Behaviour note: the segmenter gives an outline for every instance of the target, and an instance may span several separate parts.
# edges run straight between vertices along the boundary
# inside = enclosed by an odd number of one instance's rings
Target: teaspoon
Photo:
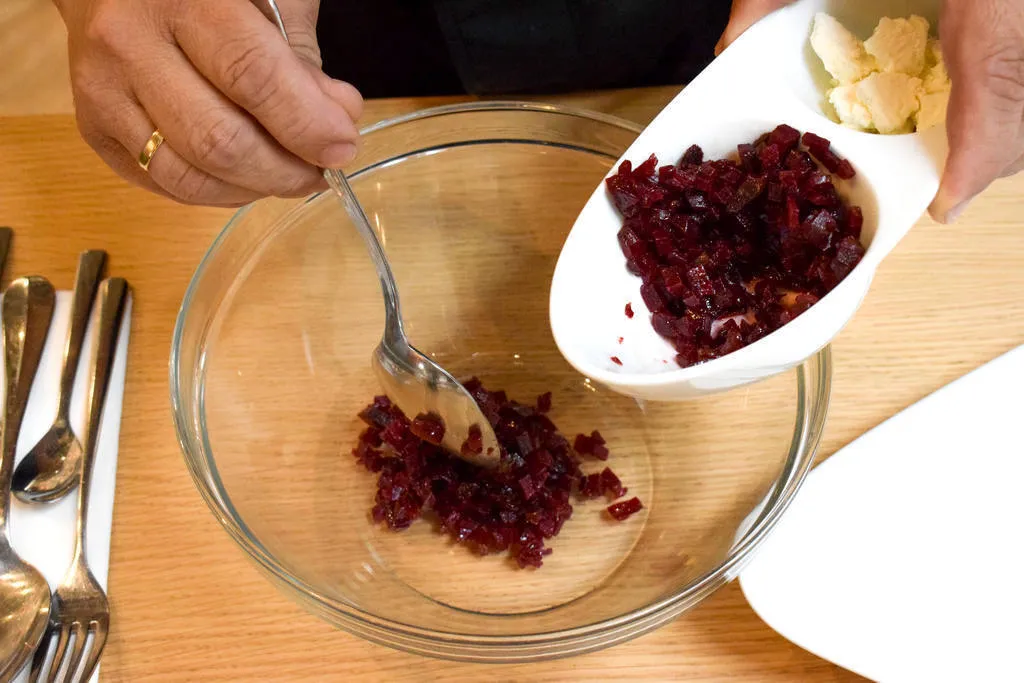
[[[99,250],[92,250],[81,253],[74,289],[70,324],[65,345],[62,371],[59,386],[57,415],[51,428],[23,458],[14,472],[12,488],[15,497],[27,503],[51,502],[64,496],[76,485],[82,458],[82,445],[70,425],[69,412],[72,392],[87,324],[106,259],[106,252]]]

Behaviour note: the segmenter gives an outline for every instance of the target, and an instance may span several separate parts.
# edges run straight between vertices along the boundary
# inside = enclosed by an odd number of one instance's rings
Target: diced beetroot
[[[656,312],[666,310],[666,305],[663,298],[657,289],[656,285],[648,282],[641,285],[641,295],[646,305],[651,312]]]
[[[769,144],[761,148],[758,157],[763,171],[770,171],[778,169],[782,161],[782,154],[780,148],[774,144]]]
[[[602,491],[615,499],[619,498],[625,495],[628,489],[622,485],[622,483],[618,476],[609,468],[606,467],[600,474],[600,482]]]
[[[367,470],[377,473],[377,489],[370,517],[394,530],[405,529],[425,514],[437,519],[437,528],[479,554],[508,552],[520,567],[539,567],[551,550],[544,543],[558,534],[574,511],[570,501],[575,486],[579,498],[621,495],[625,489],[610,469],[588,476],[581,475],[578,461],[554,423],[540,410],[550,408],[551,393],[538,396],[536,408],[509,400],[504,391],[489,392],[475,377],[463,383],[480,406],[496,414],[495,431],[502,449],[500,466],[485,470],[456,457],[437,444],[437,416],[421,415],[411,422],[385,397],[378,397],[361,415],[372,424],[361,433],[352,454]],[[577,436],[577,449],[600,460],[609,457],[604,438],[597,430]],[[477,453],[483,447],[479,427],[472,429],[466,446]]]
[[[433,413],[419,414],[412,422],[410,426],[410,431],[413,435],[422,440],[434,445],[441,445],[445,432],[445,426],[442,419],[437,415]]]
[[[703,151],[701,147],[697,145],[691,145],[683,155],[680,162],[679,166],[692,165],[700,165],[703,160]]]
[[[785,218],[784,224],[789,228],[794,229],[800,225],[799,206],[797,199],[792,195],[787,196]]]
[[[519,479],[519,484],[523,493],[523,497],[528,501],[533,498],[537,490],[530,476],[529,475],[525,475]]]
[[[623,364],[622,360],[618,357],[616,356],[612,356],[611,355],[610,360],[617,365],[622,366]]]
[[[731,201],[726,204],[726,210],[728,213],[735,214],[748,205],[764,191],[767,183],[764,176],[749,176],[744,179],[734,195]]]
[[[849,180],[855,177],[856,171],[850,162],[846,159],[839,159],[838,166],[834,172],[840,179]]]
[[[641,165],[637,167],[633,173],[634,177],[642,178],[653,179],[658,163],[657,158],[653,153]]]
[[[626,501],[610,505],[607,509],[608,514],[617,521],[623,521],[642,509],[643,506],[639,498],[635,497]]]
[[[854,167],[834,153],[828,140],[810,132],[803,134],[784,123],[749,144],[737,145],[737,160],[706,160],[699,148],[689,148],[678,165],[658,168],[656,158],[645,161],[642,170],[624,164],[616,176],[627,207],[619,237],[629,271],[641,277],[641,294],[650,311],[652,327],[676,348],[676,361],[684,367],[736,351],[792,320],[848,276],[864,254],[858,241],[864,226],[861,209],[845,204],[834,183],[855,177]],[[741,314],[739,323],[711,328],[718,321]],[[783,303],[781,292],[795,292],[799,301]]]
[[[838,228],[838,224],[832,215],[826,209],[818,209],[809,215],[805,224],[808,240],[816,247],[821,250],[827,250],[831,245],[832,239],[836,235]]]
[[[687,279],[689,284],[698,295],[703,296],[711,296],[714,292],[714,288],[707,270],[703,264],[699,264],[691,268],[687,273]]]
[[[627,258],[634,259],[642,255],[647,253],[647,246],[636,231],[629,227],[624,226],[618,233],[618,237],[622,251]]]
[[[575,437],[573,444],[573,450],[580,455],[586,456],[592,454],[595,447],[599,445],[605,445],[605,441],[598,431],[594,431],[591,435],[579,434]]]
[[[483,451],[482,429],[478,425],[474,425],[469,428],[467,438],[461,448],[461,452],[465,455],[480,455]]]
[[[812,155],[816,156],[823,151],[829,149],[831,144],[830,141],[809,131],[803,134],[802,139],[803,144]]]
[[[783,152],[787,153],[799,143],[800,139],[800,132],[794,128],[785,124],[781,124],[773,130],[769,137],[769,142],[779,147]]]
[[[391,420],[391,412],[390,414],[391,402],[386,396],[376,396],[372,404],[359,413],[359,418],[372,427],[385,428]]]
[[[584,499],[593,498],[597,498],[603,494],[602,478],[600,473],[581,476],[578,491],[579,497]]]
[[[630,302],[625,305],[625,313],[626,317],[630,319],[634,317],[634,312]]]
[[[699,190],[689,190],[684,195],[691,208],[698,211],[707,210],[710,208],[711,204],[705,193]],[[710,189],[706,191],[711,191]]]
[[[670,339],[674,337],[676,332],[675,325],[676,319],[668,313],[663,312],[659,312],[652,315],[652,325],[655,331],[663,337]]]
[[[756,173],[760,171],[760,162],[754,145],[748,144],[740,144],[737,149],[740,161],[744,169],[749,173]]]
[[[669,296],[678,299],[683,298],[686,294],[686,288],[684,284],[683,279],[677,268],[670,267],[662,268],[662,277],[664,289]]]
[[[848,209],[846,216],[846,233],[851,236],[859,240],[860,239],[863,223],[863,214],[861,208],[855,206]]]
[[[710,194],[711,198],[716,204],[729,206],[732,203],[736,192],[729,185],[723,185],[713,190]]]

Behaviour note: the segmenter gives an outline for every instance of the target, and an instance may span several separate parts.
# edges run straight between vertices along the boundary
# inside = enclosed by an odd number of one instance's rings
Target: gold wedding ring
[[[138,158],[138,163],[143,170],[147,171],[154,155],[164,141],[162,134],[158,130],[154,130]]]

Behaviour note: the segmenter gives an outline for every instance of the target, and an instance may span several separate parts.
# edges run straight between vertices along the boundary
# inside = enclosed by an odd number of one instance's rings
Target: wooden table
[[[127,186],[106,169],[78,138],[71,116],[0,118],[0,222],[17,230],[10,274],[43,273],[61,288],[71,288],[78,251],[101,246],[110,252],[110,269],[134,285],[135,305],[121,440],[110,580],[114,627],[102,662],[106,681],[539,680],[582,680],[847,681],[860,679],[789,644],[756,618],[733,583],[691,614],[650,635],[603,652],[542,665],[486,667],[427,660],[369,644],[328,626],[285,599],[255,570],[219,526],[198,495],[184,467],[170,420],[167,364],[174,317],[189,279],[204,250],[231,215],[228,211],[183,207]],[[1024,342],[1024,232],[1019,225],[1024,195],[1024,178],[998,182],[953,226],[938,226],[925,218],[882,266],[871,293],[857,317],[834,345],[836,369],[832,409],[821,454],[823,458],[897,411],[975,367]],[[671,88],[558,98],[645,122],[673,95]],[[367,120],[412,110],[435,102],[410,100],[369,103]]]

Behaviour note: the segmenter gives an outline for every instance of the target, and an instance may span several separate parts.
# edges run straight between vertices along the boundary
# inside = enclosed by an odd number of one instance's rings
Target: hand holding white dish
[[[852,162],[858,176],[840,189],[846,199],[862,208],[864,215],[863,243],[867,252],[858,266],[833,290],[796,319],[748,346],[722,357],[685,368],[675,365],[673,347],[654,331],[639,292],[640,279],[627,272],[617,238],[622,222],[602,182],[581,212],[564,245],[551,285],[550,318],[554,339],[567,361],[583,374],[623,394],[651,400],[677,400],[694,398],[764,379],[794,367],[828,344],[854,315],[867,292],[878,265],[920,217],[936,193],[946,154],[945,126],[907,135],[880,135],[852,130],[835,123],[822,113],[828,76],[807,43],[815,14],[827,12],[858,33],[869,33],[881,16],[921,15],[936,25],[939,0],[909,0],[899,3],[878,0],[802,0],[769,16],[748,30],[664,109],[621,158],[637,164],[653,153],[666,162],[676,161],[691,144],[700,144],[709,159],[733,155],[737,144],[751,140],[782,123],[829,138],[836,153]],[[623,314],[627,302],[637,311],[631,320]]]

